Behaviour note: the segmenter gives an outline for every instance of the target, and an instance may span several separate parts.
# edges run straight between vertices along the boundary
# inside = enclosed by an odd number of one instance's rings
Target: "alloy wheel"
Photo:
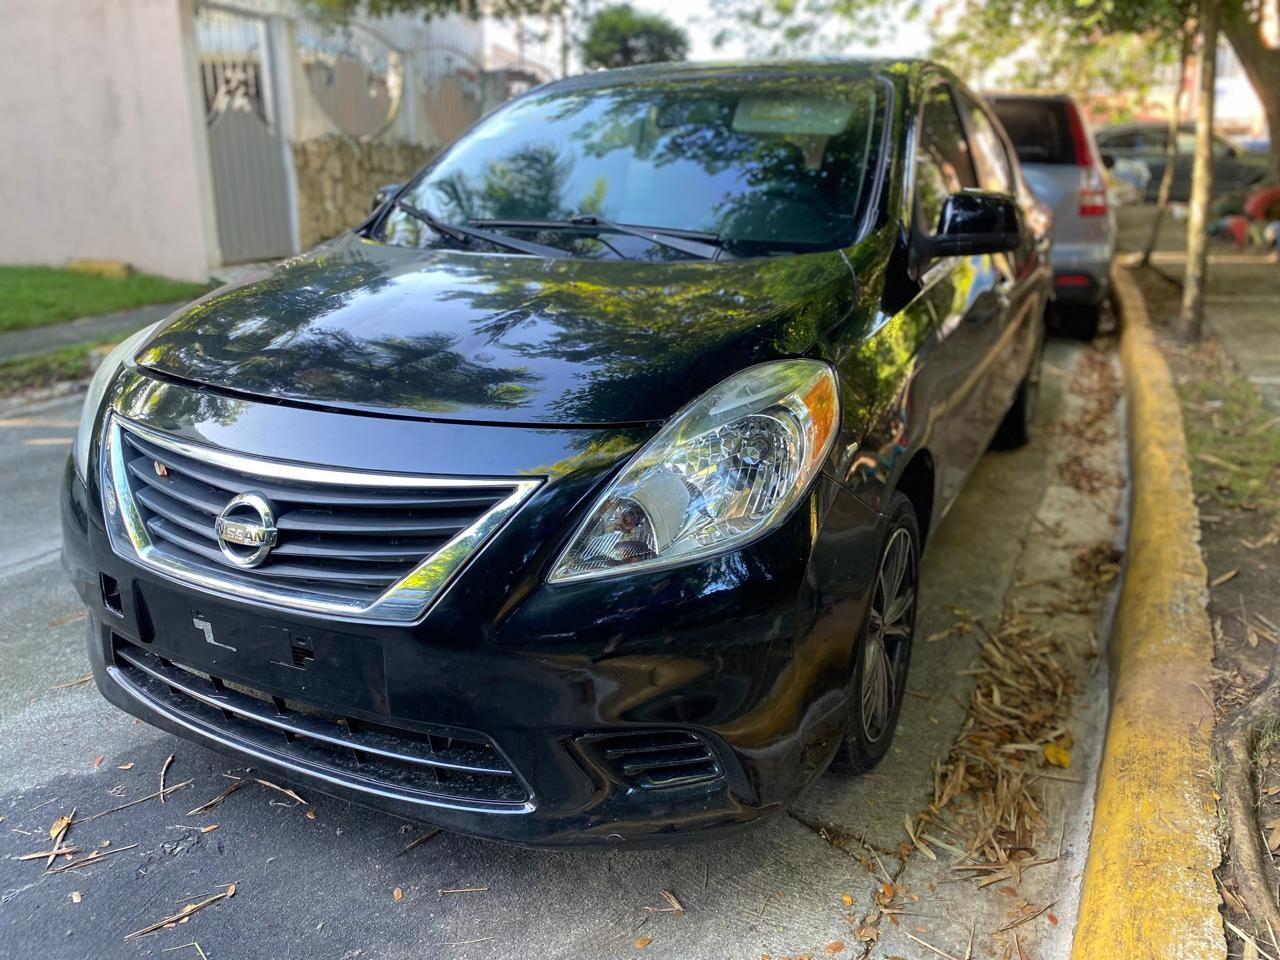
[[[910,531],[901,527],[894,531],[884,551],[874,587],[863,659],[861,701],[861,720],[863,733],[868,743],[877,743],[890,732],[900,693],[902,675],[905,670],[915,621],[917,578],[917,550]]]

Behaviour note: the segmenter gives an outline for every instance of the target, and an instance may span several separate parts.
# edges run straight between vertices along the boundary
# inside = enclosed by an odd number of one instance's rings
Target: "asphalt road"
[[[270,789],[250,784],[204,814],[188,814],[246,772],[219,755],[149,728],[107,705],[90,684],[63,686],[86,674],[83,616],[58,562],[57,488],[76,422],[78,400],[68,399],[0,417],[0,794],[0,957],[81,958],[392,958],[590,957],[750,958],[804,955],[864,956],[852,932],[882,881],[866,870],[867,849],[842,838],[861,836],[896,878],[906,867],[893,856],[904,838],[903,816],[920,811],[932,793],[934,760],[945,756],[964,720],[975,648],[971,638],[918,646],[896,745],[879,769],[858,779],[826,775],[786,814],[730,840],[645,851],[538,852],[441,834],[405,851],[424,828],[307,791],[301,805]],[[921,637],[954,623],[954,606],[994,620],[1015,580],[1035,517],[1052,497],[1056,440],[1046,431],[1026,450],[985,456],[925,556]],[[46,875],[43,863],[14,858],[48,846],[50,824],[62,813],[94,814],[154,792],[169,754],[168,784],[195,781],[162,804],[153,799],[72,828],[71,844],[118,853],[83,869]],[[1051,344],[1042,420],[1047,426],[1063,409],[1065,375],[1083,352],[1079,345]],[[234,898],[212,904],[176,927],[127,943],[123,937],[235,882]],[[1087,825],[1086,801],[1055,811],[1072,824],[1063,853],[1064,870],[1081,848],[1074,833]],[[928,956],[927,951],[906,942],[872,950],[873,956]],[[955,885],[945,898],[964,915],[971,887]],[[663,889],[674,892],[685,912],[663,912]],[[1037,958],[1062,953],[1061,937],[1049,944]]]

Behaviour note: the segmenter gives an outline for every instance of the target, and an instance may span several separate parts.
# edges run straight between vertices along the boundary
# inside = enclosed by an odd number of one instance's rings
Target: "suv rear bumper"
[[[1114,251],[1113,242],[1098,243],[1055,244],[1052,253],[1052,265],[1054,273],[1054,295],[1057,302],[1064,305],[1099,306],[1107,298],[1110,287],[1110,267]]]

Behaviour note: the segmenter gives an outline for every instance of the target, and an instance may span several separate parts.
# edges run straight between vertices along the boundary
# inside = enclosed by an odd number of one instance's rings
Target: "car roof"
[[[1067,93],[1053,92],[988,91],[983,91],[983,96],[991,101],[1006,100],[1057,102],[1075,102],[1074,97]]]
[[[930,67],[948,72],[928,61],[916,58],[814,58],[798,60],[679,62],[641,65],[615,69],[594,71],[550,83],[538,88],[543,91],[605,88],[654,81],[694,82],[711,78],[736,79],[770,79],[796,77],[819,79],[844,79],[883,78],[893,80],[915,77]]]
[[[1109,134],[1138,131],[1151,131],[1158,130],[1164,133],[1168,128],[1168,122],[1162,121],[1133,121],[1107,125],[1100,128],[1098,132],[1104,132]],[[1182,121],[1179,125],[1179,132],[1195,132],[1195,121]],[[1213,133],[1215,137],[1224,137],[1225,135],[1216,129]]]

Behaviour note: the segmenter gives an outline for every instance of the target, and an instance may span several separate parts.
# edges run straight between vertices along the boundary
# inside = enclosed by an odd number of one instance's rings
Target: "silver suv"
[[[1053,208],[1055,225],[1052,258],[1055,280],[1055,317],[1066,332],[1090,338],[1097,332],[1100,309],[1108,294],[1110,265],[1116,242],[1116,221],[1108,199],[1105,169],[1091,127],[1076,102],[1067,95],[1014,94],[995,93],[986,96],[1015,146],[1026,180],[1038,197]]]

